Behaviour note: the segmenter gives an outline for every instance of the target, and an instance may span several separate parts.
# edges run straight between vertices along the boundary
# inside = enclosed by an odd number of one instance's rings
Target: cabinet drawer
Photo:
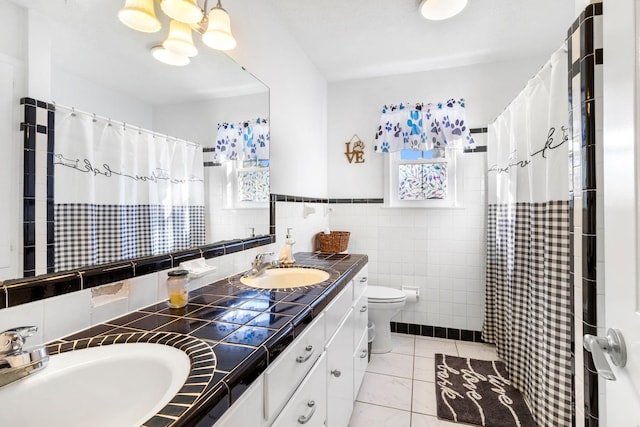
[[[327,370],[326,355],[324,352],[311,370],[272,425],[272,427],[289,427],[303,425],[306,427],[321,427],[325,424],[327,408],[326,404],[327,390],[326,374]],[[281,382],[286,382],[286,378],[281,378]]]
[[[306,328],[303,332],[289,347],[286,351],[279,355],[272,365],[265,371],[264,380],[264,411],[265,419],[271,420],[284,405],[299,384],[318,358],[323,353],[325,341],[325,315],[321,314],[311,325]]]
[[[351,281],[331,302],[330,302],[325,311],[326,323],[326,337],[330,338],[335,332],[345,316],[350,310],[352,303],[352,292],[353,286]]]
[[[368,300],[366,295],[362,294],[359,299],[355,302],[353,306],[352,317],[352,323],[354,331],[354,335],[353,338],[355,343],[357,343],[361,336],[363,332],[367,329],[369,309],[368,304]]]
[[[353,355],[354,377],[354,398],[357,398],[358,393],[363,380],[368,363],[368,335],[366,329],[359,340],[355,351]]]
[[[354,282],[353,296],[353,300],[356,301],[360,297],[362,293],[365,289],[368,284],[368,263],[357,273],[353,280]]]

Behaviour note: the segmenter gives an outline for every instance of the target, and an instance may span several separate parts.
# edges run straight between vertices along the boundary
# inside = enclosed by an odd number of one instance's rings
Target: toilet
[[[373,322],[375,326],[375,337],[372,344],[371,353],[385,353],[391,351],[392,347],[390,325],[391,318],[397,314],[405,304],[407,296],[403,291],[389,287],[379,286],[367,286],[365,293],[368,299],[369,313],[369,320]]]

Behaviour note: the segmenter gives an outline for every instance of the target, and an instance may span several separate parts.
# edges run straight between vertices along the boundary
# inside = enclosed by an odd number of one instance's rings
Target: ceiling
[[[533,57],[547,57],[560,46],[573,19],[575,0],[470,0],[466,9],[456,17],[445,21],[427,21],[418,14],[418,0],[244,0],[249,1],[269,1],[287,29],[328,81],[396,74],[481,63],[496,62]],[[58,22],[50,32],[55,63],[77,76],[104,82],[109,81],[113,88],[155,105],[177,103],[267,90],[264,86],[224,54],[199,54],[188,67],[159,66],[148,51],[158,40],[157,34],[142,34],[124,27],[117,19],[117,12],[124,4],[124,0],[11,0],[19,5],[33,8]],[[208,50],[197,37],[193,37],[200,51]],[[232,23],[243,17],[234,14],[230,5]],[[237,0],[224,0],[226,4]]]
[[[418,12],[419,0],[270,0],[281,16],[290,31],[322,73],[329,81],[412,72],[490,62],[498,62],[535,56],[546,57],[560,47],[574,18],[575,0],[469,0],[468,5],[459,15],[444,21],[427,21]]]

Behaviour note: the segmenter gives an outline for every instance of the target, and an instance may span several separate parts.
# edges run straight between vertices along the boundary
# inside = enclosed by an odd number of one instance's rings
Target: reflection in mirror
[[[203,239],[189,240],[188,246],[260,235],[269,234],[268,189],[268,154],[256,154],[260,145],[259,134],[268,137],[269,89],[224,54],[210,49],[194,38],[199,53],[187,67],[174,67],[159,63],[150,55],[150,48],[165,38],[168,22],[163,21],[163,32],[155,34],[141,34],[123,26],[116,18],[121,1],[99,0],[90,2],[38,0],[12,0],[17,4],[32,11],[27,12],[29,19],[47,30],[47,38],[30,31],[26,37],[30,47],[43,53],[40,58],[29,57],[30,68],[33,62],[43,66],[39,76],[30,73],[26,80],[37,78],[49,85],[50,99],[41,100],[58,103],[57,114],[66,112],[64,106],[73,107],[122,124],[121,129],[142,130],[140,134],[169,136],[173,148],[177,139],[203,146],[202,169],[205,231]],[[267,129],[252,129],[253,140],[246,133],[240,135],[237,144],[249,144],[249,153],[235,157],[221,156],[218,125],[232,123],[244,128],[256,121]],[[108,262],[101,258],[93,258],[77,264],[60,264],[59,270]],[[65,198],[64,187],[56,185],[55,203]],[[163,244],[174,237],[175,232],[165,230]],[[139,154],[135,150],[124,156],[124,164]],[[136,169],[135,175],[154,177],[151,171],[143,172]],[[108,199],[116,197],[105,191],[104,196]],[[127,259],[136,255],[123,255],[118,259]],[[138,180],[148,182],[154,179]]]

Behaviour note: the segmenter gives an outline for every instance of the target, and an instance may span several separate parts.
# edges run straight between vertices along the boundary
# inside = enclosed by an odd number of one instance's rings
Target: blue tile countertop
[[[296,266],[318,267],[332,273],[328,280],[319,284],[302,288],[269,290],[251,288],[239,282],[240,274],[213,283],[191,292],[187,307],[172,310],[166,301],[147,307],[48,344],[50,355],[77,349],[125,342],[149,342],[165,344],[184,350],[191,360],[191,371],[183,387],[163,409],[145,423],[145,427],[179,427],[212,425],[266,368],[304,329],[349,282],[368,261],[367,255],[296,253]]]

